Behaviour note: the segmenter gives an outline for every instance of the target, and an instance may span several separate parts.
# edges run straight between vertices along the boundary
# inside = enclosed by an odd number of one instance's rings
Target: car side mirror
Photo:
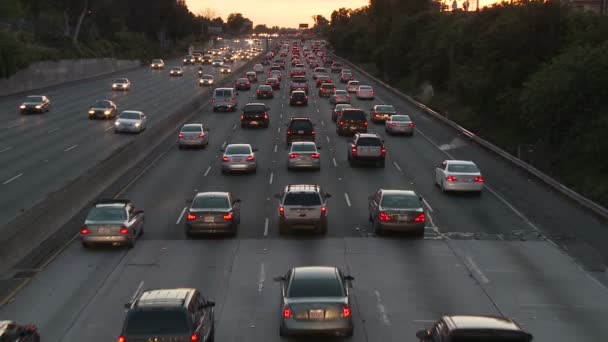
[[[276,276],[278,277],[274,277],[273,280],[278,282],[282,282],[286,280],[287,279],[283,276]]]
[[[419,330],[416,334],[416,337],[420,339],[421,340],[426,340],[430,339],[430,334],[429,330],[425,330],[427,329],[423,330]]]
[[[374,201],[374,197],[375,196],[372,195],[368,196],[368,200],[372,201],[373,199]]]
[[[257,152],[260,150],[257,148],[253,148],[252,150],[253,152]]]
[[[239,199],[235,199],[233,202],[233,204],[239,203],[243,202]]]
[[[225,149],[221,148],[220,150],[219,148],[219,152],[225,152]]]
[[[422,201],[423,201],[423,197],[422,196],[418,196],[419,200]]]
[[[321,150],[322,148],[322,146],[316,146],[317,150]]]
[[[187,199],[185,201],[186,204],[191,204],[193,201],[193,199],[191,198]]]
[[[281,194],[277,194],[279,193],[273,195],[273,197],[277,199],[281,199]]]
[[[208,128],[204,128],[203,131],[208,132],[211,130]]]
[[[207,301],[207,303],[203,306],[208,307],[215,307],[215,302],[211,301]]]
[[[144,210],[136,210],[134,213],[135,215],[144,214]]]
[[[333,196],[331,194],[327,193],[325,194],[325,198],[330,198]]]
[[[343,278],[347,281],[352,281],[356,278],[352,277],[354,276],[348,275]]]
[[[125,303],[124,306],[125,309],[130,309],[131,307],[131,303]]]

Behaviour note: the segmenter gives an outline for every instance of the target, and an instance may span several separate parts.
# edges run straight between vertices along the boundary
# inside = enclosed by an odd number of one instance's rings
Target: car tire
[[[245,128],[246,126],[242,121],[240,126],[242,127],[240,128]]]
[[[372,223],[372,229],[374,234],[378,236],[382,235],[382,230],[379,226],[379,225],[376,220],[373,220]]]
[[[179,150],[183,150],[184,148],[185,147],[180,144],[178,144],[178,148]]]
[[[385,168],[385,159],[381,159],[383,160],[380,160],[379,165],[380,168]]]
[[[442,182],[440,184],[440,188],[442,192],[442,193],[446,194],[447,192],[447,190],[444,185],[444,181],[442,179]]]
[[[186,229],[185,233],[186,237],[191,239],[192,237],[193,239],[193,235],[191,231],[190,233],[190,231]]]
[[[318,232],[322,235],[326,235],[327,233],[327,222],[325,221],[326,222],[322,222],[319,226]]]
[[[127,244],[127,248],[130,249],[132,249],[134,247],[135,243],[135,238],[134,238],[130,240],[129,240]]]
[[[288,336],[288,332],[286,330],[283,326],[280,326],[279,333],[280,337],[286,337]]]
[[[90,247],[90,245],[83,241],[81,243],[83,248],[85,249],[89,249]]]
[[[215,326],[213,322],[212,326],[211,331],[208,338],[206,342],[214,342],[215,334]]]
[[[288,229],[286,224],[279,222],[279,234],[282,235],[287,235],[288,233]]]
[[[213,112],[217,112],[217,108],[213,107]]]

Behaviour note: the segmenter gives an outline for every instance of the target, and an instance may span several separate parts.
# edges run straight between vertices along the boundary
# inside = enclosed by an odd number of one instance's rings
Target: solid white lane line
[[[226,146],[227,142],[227,141],[224,141],[221,147],[222,147],[223,150]]]
[[[280,133],[280,129],[282,128],[278,127],[277,129],[277,133]]]
[[[275,145],[274,148],[274,152],[276,153],[278,149],[278,145]]]
[[[16,123],[15,123],[6,127],[7,128],[13,128],[21,125],[23,123],[18,122]]]
[[[0,149],[0,153],[2,153],[10,150],[14,148],[11,146],[5,148],[1,150]]]
[[[332,158],[333,163],[336,168],[338,166],[337,163],[336,159],[334,158]]]
[[[237,126],[237,125],[236,123],[233,127],[233,130],[236,130]]]
[[[421,323],[434,323],[437,321],[435,320],[431,320],[420,319],[416,320],[412,320],[412,322]]]
[[[77,147],[79,145],[75,144],[77,145],[74,145],[64,150],[64,152],[67,152]]]
[[[9,184],[9,183],[22,176],[24,174],[22,173],[19,174],[9,179],[4,182],[3,181],[3,185]]]
[[[467,263],[468,263],[470,268],[478,275],[480,281],[481,281],[486,284],[489,283],[489,279],[486,277],[478,266],[473,260],[472,257],[468,256],[466,258]]]
[[[329,136],[326,136],[326,139],[329,144],[330,140]]]
[[[111,126],[105,129],[103,130],[106,132],[113,129],[115,127]]]
[[[320,110],[318,108],[316,109],[319,114],[320,112]]]
[[[261,263],[259,279],[258,284],[258,292],[262,292],[264,286],[265,276],[265,268],[264,263]]]
[[[428,208],[430,212],[431,212],[435,211],[433,209],[427,201],[423,198],[422,201],[427,207]]]
[[[385,326],[391,326],[390,321],[386,312],[386,310],[383,304],[381,296],[378,290],[374,291],[376,297],[377,303],[377,308],[380,314],[382,320]]]
[[[321,124],[324,125],[325,125],[324,121],[322,119]]]
[[[347,203],[347,204],[350,208],[351,204],[349,197],[347,193],[344,193],[345,199]]]
[[[269,220],[268,218],[265,218],[264,235],[264,237],[267,237],[268,236]]]
[[[208,175],[212,167],[210,166],[209,166],[204,174],[205,177]]]
[[[281,107],[284,108],[284,104],[282,102]]]
[[[58,127],[53,129],[52,129],[46,132],[48,133],[52,133],[57,131],[61,129]]]
[[[179,216],[177,220],[176,221],[176,225],[180,223],[188,207],[184,207]]]
[[[397,162],[393,162],[395,166],[398,170],[399,171],[401,172],[402,170],[398,164]]]
[[[272,184],[273,180],[273,172],[271,172],[269,180],[269,184]]]

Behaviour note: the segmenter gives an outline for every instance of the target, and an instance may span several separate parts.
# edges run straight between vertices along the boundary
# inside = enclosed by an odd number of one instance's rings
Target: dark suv
[[[417,331],[416,335],[421,341],[446,342],[471,341],[496,342],[527,342],[532,341],[533,337],[530,333],[523,331],[512,319],[490,316],[471,316],[460,315],[456,316],[445,316],[438,320],[431,329]]]
[[[386,148],[382,139],[377,134],[363,133],[355,135],[353,141],[349,144],[347,156],[350,165],[357,161],[365,161],[376,162],[381,168],[385,168]]]
[[[290,91],[301,90],[303,90],[307,95],[308,93],[308,87],[309,89],[308,83],[305,76],[294,76],[291,80],[290,87]]]
[[[340,115],[340,119],[336,128],[336,132],[340,135],[362,133],[367,133],[368,129],[368,123],[366,115],[364,111],[360,109],[344,109]]]
[[[241,121],[241,127],[251,127],[253,126],[258,127],[258,126],[266,128],[269,126],[269,122],[268,107],[263,103],[249,103],[244,106],[240,121]]]
[[[155,289],[136,293],[131,302],[124,305],[128,311],[123,326],[121,334],[118,341],[139,342],[149,341],[168,342],[214,341],[214,302],[206,300],[198,290],[193,288],[176,288],[174,289]]]
[[[308,97],[304,91],[300,90],[296,90],[291,93],[289,102],[290,106],[296,106],[300,105],[303,106],[307,106],[308,104]]]
[[[316,133],[314,129],[314,125],[309,118],[303,118],[291,118],[287,131],[286,136],[286,142],[288,147],[293,141],[315,141],[315,137]]]

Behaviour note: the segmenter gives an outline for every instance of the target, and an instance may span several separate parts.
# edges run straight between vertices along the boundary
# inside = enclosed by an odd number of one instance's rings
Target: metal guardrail
[[[347,60],[332,53],[335,58],[355,69],[369,78],[380,84],[385,88],[419,108],[425,112],[470,138],[481,146],[495,153],[510,162],[533,175],[545,183],[569,198],[575,201],[580,205],[592,211],[605,219],[608,219],[608,209],[562,184],[560,182],[527,163],[494,145],[487,141],[480,138],[473,133],[421,103],[410,96],[396,89],[374,76],[370,74],[354,63]]]

